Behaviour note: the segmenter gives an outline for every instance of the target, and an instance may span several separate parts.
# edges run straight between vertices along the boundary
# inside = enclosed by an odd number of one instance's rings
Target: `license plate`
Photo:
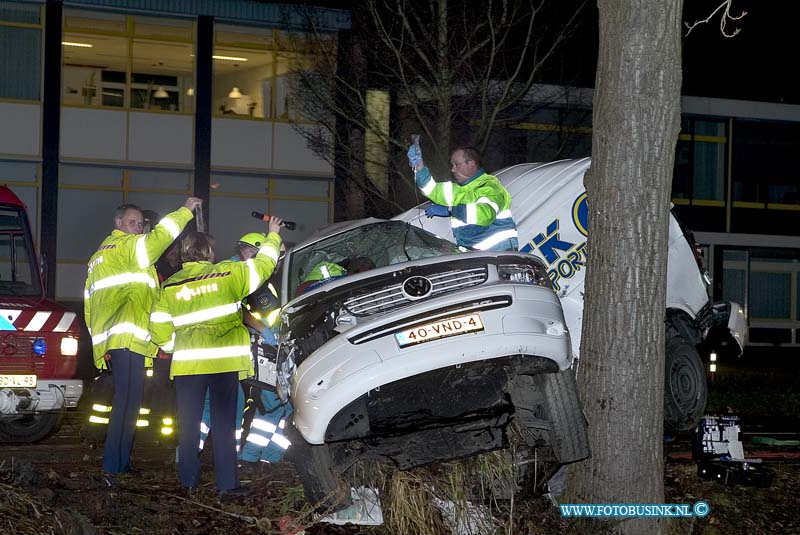
[[[37,381],[37,375],[0,375],[0,387],[36,387]]]
[[[446,337],[464,334],[471,332],[482,331],[484,328],[481,319],[477,313],[468,315],[439,321],[419,326],[396,333],[395,337],[400,347],[422,343]]]

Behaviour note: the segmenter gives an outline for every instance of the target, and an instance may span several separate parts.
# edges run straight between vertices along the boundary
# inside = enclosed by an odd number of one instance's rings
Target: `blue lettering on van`
[[[533,237],[532,242],[538,249],[548,264],[552,264],[562,256],[556,251],[568,251],[573,248],[576,244],[560,239],[559,234],[559,220],[556,219],[549,224],[546,230],[546,235],[541,233]]]
[[[587,250],[585,241],[567,252],[566,256],[554,264],[551,264],[551,269],[548,270],[548,274],[555,290],[560,291],[562,286],[558,283],[563,279],[571,279],[585,266]]]
[[[585,241],[577,244],[561,239],[559,233],[560,219],[556,218],[547,227],[546,232],[534,236],[532,240],[521,248],[521,252],[532,253],[537,249],[549,267],[548,274],[556,291],[561,289],[559,282],[563,279],[571,279],[585,266],[587,250]],[[572,222],[581,235],[588,236],[588,210],[587,195],[584,190],[573,202],[571,213]]]

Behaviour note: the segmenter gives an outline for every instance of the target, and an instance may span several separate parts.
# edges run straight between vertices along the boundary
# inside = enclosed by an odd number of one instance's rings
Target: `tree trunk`
[[[570,471],[568,501],[572,503],[663,503],[663,410],[666,280],[670,191],[676,141],[680,129],[681,31],[682,0],[599,0],[600,26],[599,54],[593,108],[593,162],[585,179],[589,202],[588,260],[579,381],[581,395],[588,418],[592,458]],[[616,523],[618,533],[662,533],[664,524],[657,519],[633,518]]]
[[[364,161],[365,148],[364,137],[364,131],[354,126],[350,132],[348,148],[350,152],[351,161],[350,168],[350,176],[346,186],[347,202],[347,212],[342,220],[355,219],[360,219],[366,217],[366,188],[368,179],[365,168]]]
[[[447,0],[438,0],[437,41],[437,60],[439,82],[435,85],[439,92],[436,96],[438,107],[436,115],[436,139],[434,143],[436,149],[437,163],[445,167],[444,162],[450,155],[449,150],[451,142],[452,101],[453,79],[452,68],[450,64],[450,40],[448,20],[448,5]],[[445,172],[439,176],[447,176]]]

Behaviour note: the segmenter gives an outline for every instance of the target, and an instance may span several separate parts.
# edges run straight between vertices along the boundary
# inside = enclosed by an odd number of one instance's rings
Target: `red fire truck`
[[[45,297],[39,261],[33,242],[25,205],[7,186],[0,186],[0,442],[36,442],[59,430],[66,408],[76,407],[83,390],[83,382],[75,378],[77,373],[79,323],[76,314]]]

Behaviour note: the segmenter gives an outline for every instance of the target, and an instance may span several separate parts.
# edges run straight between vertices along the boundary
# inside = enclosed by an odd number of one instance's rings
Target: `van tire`
[[[64,410],[56,412],[25,416],[16,419],[4,421],[0,424],[0,442],[17,443],[33,443],[41,441],[55,433],[59,430],[64,418]]]
[[[590,454],[587,426],[587,422],[578,398],[576,382],[573,369],[551,373],[542,373],[534,375],[520,375],[513,379],[509,385],[509,390],[515,409],[515,419],[519,427],[524,430],[525,439],[529,447],[542,450],[551,449],[555,460],[560,464],[566,464],[587,458]]]
[[[544,402],[548,419],[552,426],[550,436],[553,451],[560,464],[566,464],[582,460],[591,456],[588,434],[588,424],[578,397],[576,380],[572,369],[562,371],[540,374],[534,377],[544,394]]]
[[[672,433],[692,430],[698,425],[704,413],[707,399],[707,382],[703,363],[696,348],[673,329],[668,329],[667,333],[665,363],[665,374],[664,427],[667,432]]]
[[[293,463],[302,482],[306,499],[314,506],[316,511],[320,513],[328,513],[337,511],[351,505],[352,501],[348,484],[336,473],[333,458],[330,448],[327,444],[317,445],[307,443],[292,424],[286,426],[286,434],[292,444],[287,451],[287,456]]]

